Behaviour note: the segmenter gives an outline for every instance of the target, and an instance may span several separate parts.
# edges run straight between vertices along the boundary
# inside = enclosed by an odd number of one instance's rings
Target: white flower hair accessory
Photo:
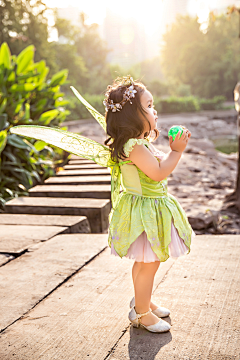
[[[135,97],[135,93],[138,91],[134,89],[134,83],[133,79],[129,74],[127,77],[123,77],[121,81],[121,85],[126,86],[130,86],[128,87],[127,87],[123,94],[123,100],[119,103],[115,103],[109,98],[112,87],[111,85],[108,86],[108,90],[105,95],[106,97],[103,102],[106,111],[107,113],[110,109],[113,112],[120,111],[127,101],[129,101],[131,105],[132,104],[131,99]]]

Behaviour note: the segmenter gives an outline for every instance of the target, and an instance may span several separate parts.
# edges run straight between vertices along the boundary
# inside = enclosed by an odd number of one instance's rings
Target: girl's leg
[[[157,261],[155,262],[147,263],[141,262],[140,265],[135,265],[140,267],[140,268],[136,275],[134,283],[135,295],[135,309],[137,313],[144,313],[148,311],[150,307],[152,290],[154,278],[156,272],[161,262]],[[141,322],[146,326],[155,324],[155,323],[159,322],[159,318],[152,313],[146,315],[141,318]]]
[[[134,288],[135,288],[135,280],[138,273],[141,268],[141,264],[145,264],[143,262],[139,262],[135,261],[132,268],[132,276]],[[150,307],[152,310],[156,310],[158,307],[157,305],[151,302],[151,299],[150,301]],[[157,268],[159,267],[160,263],[161,262],[155,262],[159,264]]]

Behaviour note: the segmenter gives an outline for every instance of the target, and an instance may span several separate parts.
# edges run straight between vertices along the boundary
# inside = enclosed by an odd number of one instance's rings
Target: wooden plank
[[[32,197],[50,197],[83,198],[107,199],[111,199],[111,185],[54,185],[39,185],[34,187],[29,190],[29,195]]]
[[[15,257],[13,255],[7,254],[0,254],[0,266],[4,265],[5,264],[11,260],[13,260]]]
[[[90,160],[84,159],[80,159],[82,160],[69,160],[68,163],[70,165],[78,165],[85,164],[83,165],[88,164],[95,164],[95,162]]]
[[[59,287],[18,321],[1,334],[0,343],[0,354],[1,360],[5,360],[9,356],[18,356],[20,360],[25,358],[46,360],[51,359],[65,360],[72,359],[82,359],[101,360],[106,359],[109,352],[129,325],[128,314],[129,310],[129,302],[133,295],[133,288],[131,276],[131,272],[133,261],[125,258],[121,259],[110,254],[110,249],[108,246],[104,251],[60,287]],[[172,265],[174,260],[170,259],[162,264],[155,278],[154,289],[160,283]],[[93,238],[91,245],[96,244]]]
[[[68,164],[63,167],[66,170],[73,170],[77,169],[75,170],[88,169],[86,170],[91,169],[103,169],[105,168],[106,170],[106,167],[103,167],[95,163],[91,164]]]
[[[0,252],[2,253],[17,254],[22,252],[27,249],[35,243],[48,240],[54,236],[63,232],[67,229],[66,227],[52,226],[42,226],[34,225],[36,226],[26,225],[0,225],[0,232],[1,236],[0,241]]]
[[[102,168],[100,169],[92,169],[86,170],[88,169],[76,170],[63,170],[58,172],[56,176],[94,176],[105,175],[109,175],[110,173],[111,172],[107,169],[109,168]]]
[[[78,160],[76,161],[89,162],[93,162],[93,161],[83,158],[80,157],[76,155],[72,154],[70,156],[70,160],[76,160],[74,161]]]
[[[0,318],[0,328],[3,329],[24,314],[66,279],[83,266],[107,246],[107,234],[68,234],[55,237],[48,241],[32,248],[30,252],[24,254],[13,261],[0,268],[0,301],[1,305]]]
[[[83,198],[79,199],[75,198],[61,198],[39,197],[31,198],[33,197],[18,197],[20,198],[13,199],[7,202],[5,205],[6,212],[14,214],[28,214],[51,215],[75,215],[86,216],[90,224],[91,230],[92,232],[99,233],[107,231],[108,225],[108,218],[111,208],[111,204],[109,199],[101,199]]]
[[[59,185],[61,184],[66,185],[98,185],[111,184],[111,176],[109,175],[101,175],[99,176],[63,176],[59,177],[57,176],[51,177],[46,180],[45,180],[44,184]]]
[[[65,233],[90,233],[90,226],[88,220],[85,216],[76,216],[54,215],[50,215],[18,214],[10,214],[12,215],[2,213],[0,216],[0,224],[11,225],[9,224],[16,225],[28,225],[61,226],[66,227]]]

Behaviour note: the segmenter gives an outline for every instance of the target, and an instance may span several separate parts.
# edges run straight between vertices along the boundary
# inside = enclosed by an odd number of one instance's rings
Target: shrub
[[[0,204],[2,205],[8,200],[19,195],[27,195],[27,190],[37,182],[41,181],[50,175],[54,172],[53,168],[56,162],[61,162],[60,157],[62,150],[48,146],[43,141],[27,140],[9,132],[10,127],[15,125],[34,124],[48,126],[59,126],[65,119],[69,112],[63,108],[68,103],[62,98],[64,94],[60,92],[60,87],[65,81],[67,77],[67,70],[63,70],[53,75],[51,79],[46,80],[47,75],[49,70],[44,61],[34,63],[34,46],[28,46],[17,56],[11,55],[8,45],[4,42],[0,49],[0,154],[1,158],[0,177]]]
[[[199,99],[200,106],[202,110],[217,110],[222,108],[223,104],[226,100],[226,97],[224,96],[215,96],[215,97],[211,99],[207,99],[203,98]]]

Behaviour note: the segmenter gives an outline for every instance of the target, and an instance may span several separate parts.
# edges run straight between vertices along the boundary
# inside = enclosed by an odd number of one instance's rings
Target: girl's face
[[[153,101],[153,97],[151,93],[147,90],[145,90],[140,99],[141,103],[142,106],[147,113],[145,115],[149,122],[151,126],[151,130],[154,130],[152,129],[156,128],[158,116],[157,118],[157,112],[154,108]],[[147,132],[149,129],[149,127],[147,123]]]

